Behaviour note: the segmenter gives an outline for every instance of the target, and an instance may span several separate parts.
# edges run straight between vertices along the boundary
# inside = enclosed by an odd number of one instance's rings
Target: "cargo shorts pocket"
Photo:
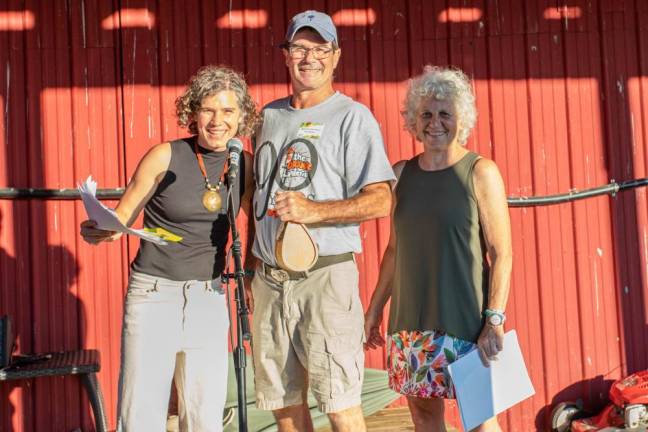
[[[322,334],[316,334],[310,333],[309,337],[311,341],[311,349],[308,355],[308,367],[310,387],[317,399],[332,399],[345,394],[350,390],[356,388],[361,382],[362,364],[363,360],[362,345],[351,340],[347,336],[341,335],[326,336]],[[360,348],[360,354],[357,353]]]

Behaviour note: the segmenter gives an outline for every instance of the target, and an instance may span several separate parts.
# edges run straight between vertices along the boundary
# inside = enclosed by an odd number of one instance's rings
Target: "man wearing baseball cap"
[[[306,402],[308,388],[317,400],[319,409],[327,414],[335,431],[361,431],[366,430],[360,404],[364,364],[363,341],[363,310],[358,291],[358,274],[354,253],[361,252],[359,222],[389,215],[391,205],[391,182],[395,178],[386,155],[379,126],[368,108],[333,89],[333,75],[341,56],[336,27],[329,15],[315,11],[305,11],[295,16],[289,23],[282,49],[291,80],[292,94],[269,104],[263,110],[263,125],[255,140],[255,175],[257,186],[254,197],[256,236],[253,253],[259,260],[251,287],[254,311],[253,329],[256,400],[259,408],[273,411],[280,431],[312,431],[313,427]],[[275,257],[275,244],[282,222],[301,223],[307,227],[319,250],[319,259],[308,272],[297,272],[281,268]]]

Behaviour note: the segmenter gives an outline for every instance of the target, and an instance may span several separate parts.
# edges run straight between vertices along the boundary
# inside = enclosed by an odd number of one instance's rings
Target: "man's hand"
[[[365,331],[366,341],[364,345],[364,349],[374,349],[385,345],[385,340],[380,331],[380,325],[382,321],[382,313],[375,313],[369,310],[365,315]]]
[[[275,210],[281,221],[288,222],[293,222],[306,224],[320,222],[320,220],[317,215],[317,203],[307,198],[300,192],[288,191],[278,191],[275,196]]]
[[[486,324],[482,330],[477,342],[478,347],[481,359],[485,367],[489,367],[489,361],[496,360],[496,355],[503,349],[504,329],[504,325],[493,326]]]

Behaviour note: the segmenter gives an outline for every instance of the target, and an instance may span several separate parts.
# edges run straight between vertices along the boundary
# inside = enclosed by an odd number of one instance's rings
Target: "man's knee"
[[[294,405],[278,409],[272,411],[277,423],[280,432],[309,432],[313,431],[313,426],[308,405],[305,402],[299,405]]]
[[[272,412],[276,419],[279,420],[288,418],[292,418],[301,416],[304,414],[304,410],[308,410],[308,408],[304,403],[299,405],[295,405],[289,406],[274,410]]]
[[[362,432],[366,430],[363,413],[360,406],[357,406],[349,408],[343,410],[327,414],[331,423],[334,432],[353,432],[357,431]]]

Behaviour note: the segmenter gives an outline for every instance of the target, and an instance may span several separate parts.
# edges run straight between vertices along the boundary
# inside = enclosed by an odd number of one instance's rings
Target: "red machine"
[[[559,432],[622,431],[646,431],[648,427],[648,369],[616,381],[612,386],[609,393],[611,403],[607,405],[601,413],[592,417],[587,417],[585,412],[575,403],[567,402],[561,403],[554,408],[552,415],[552,427],[554,431]]]

